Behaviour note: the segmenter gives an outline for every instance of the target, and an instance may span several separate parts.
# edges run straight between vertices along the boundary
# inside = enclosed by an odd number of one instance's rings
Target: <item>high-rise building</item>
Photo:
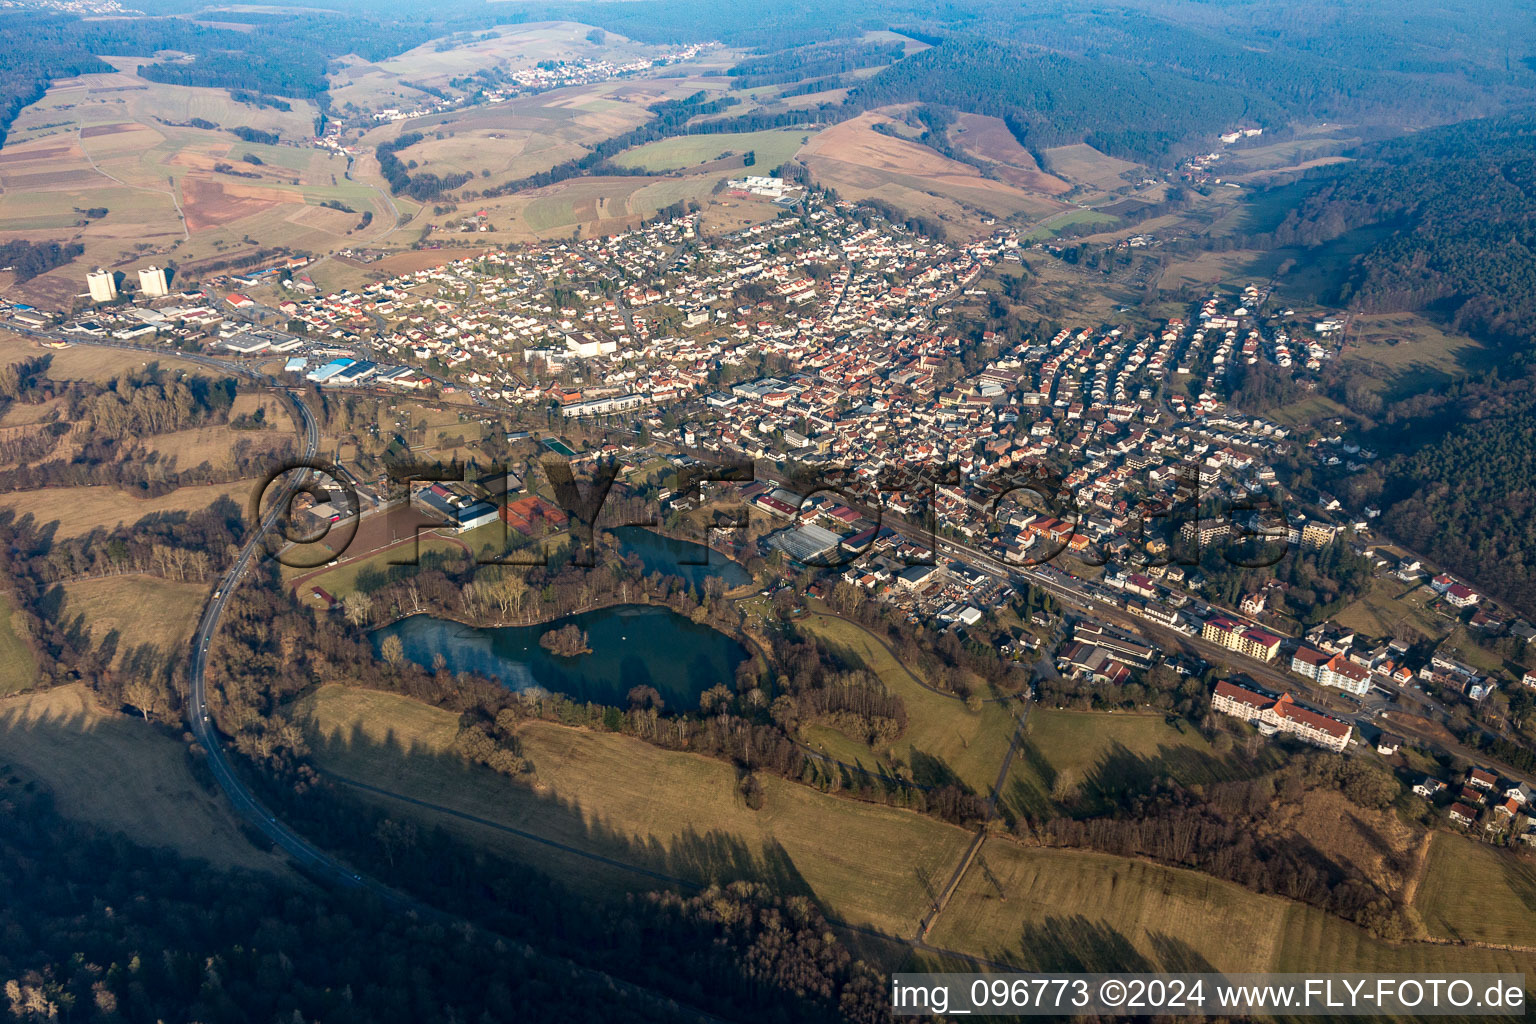
[[[91,299],[95,302],[105,302],[113,300],[119,296],[114,272],[98,269],[87,274],[87,282]]]
[[[144,296],[154,298],[169,295],[169,283],[166,269],[150,266],[139,270],[140,291]]]

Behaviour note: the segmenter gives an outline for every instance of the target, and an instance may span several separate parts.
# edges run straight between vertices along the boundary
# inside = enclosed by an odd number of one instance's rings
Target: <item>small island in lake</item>
[[[588,644],[588,634],[572,623],[563,627],[545,632],[540,638],[539,644],[553,654],[562,657],[574,657],[592,652]]]

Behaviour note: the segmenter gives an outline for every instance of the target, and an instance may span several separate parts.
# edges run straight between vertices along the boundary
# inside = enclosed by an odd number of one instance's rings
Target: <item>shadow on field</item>
[[[460,822],[510,839],[502,846],[508,854],[558,878],[575,889],[600,897],[665,887],[687,891],[740,881],[765,883],[784,896],[803,896],[822,906],[782,845],[769,838],[756,848],[737,835],[717,829],[701,832],[690,828],[666,840],[654,835],[642,837],[603,821],[576,802],[468,764],[456,754],[403,743],[392,729],[382,742],[367,735],[359,722],[347,733],[320,734],[311,728],[306,737],[320,764],[345,764],[357,777],[322,768],[324,778],[396,815],[408,807],[433,812],[451,831]],[[417,796],[397,791],[408,773]]]
[[[1162,932],[1148,932],[1140,949],[1127,935],[1103,922],[1091,920],[1081,915],[1049,916],[1040,922],[1026,923],[1014,949],[988,953],[989,959],[1034,971],[1073,972],[1215,972],[1214,966],[1184,941]]]

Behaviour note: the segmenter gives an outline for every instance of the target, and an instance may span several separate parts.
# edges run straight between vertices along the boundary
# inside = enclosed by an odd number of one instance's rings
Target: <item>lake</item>
[[[388,635],[399,636],[407,659],[430,670],[436,654],[442,654],[450,672],[471,672],[497,679],[516,691],[540,688],[579,700],[626,707],[628,690],[637,685],[651,685],[663,696],[667,709],[694,710],[702,692],[717,683],[732,684],[736,667],[749,656],[735,639],[660,606],[625,605],[568,616],[550,623],[523,627],[474,627],[425,615],[416,615],[375,631],[371,636],[377,652]],[[539,639],[546,631],[572,623],[587,632],[592,653],[571,658],[557,657],[540,646]]]
[[[684,578],[692,586],[699,587],[708,577],[717,576],[723,580],[728,590],[751,582],[751,577],[744,567],[703,544],[670,538],[642,527],[621,527],[613,531],[626,554],[636,554],[640,559],[647,575],[655,572]]]

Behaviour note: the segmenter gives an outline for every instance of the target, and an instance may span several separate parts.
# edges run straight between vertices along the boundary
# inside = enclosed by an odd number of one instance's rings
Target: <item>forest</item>
[[[1344,10],[1312,0],[1274,9],[1246,2],[1220,8],[1155,0],[1128,0],[1110,8],[1075,0],[1038,12],[993,0],[935,9],[907,0],[877,8],[852,0],[783,4],[766,11],[688,0],[486,5],[458,0],[426,10],[399,0],[388,0],[363,10],[233,11],[220,22],[251,24],[252,33],[172,18],[93,20],[30,13],[0,15],[0,132],[57,77],[111,69],[94,55],[181,52],[193,57],[149,62],[139,73],[153,82],[226,88],[271,106],[285,97],[315,99],[326,114],[328,63],[351,52],[376,61],[439,37],[502,25],[561,19],[586,22],[649,44],[717,41],[754,51],[729,72],[740,87],[813,79],[829,84],[853,68],[889,65],[840,104],[800,115],[798,122],[841,119],[882,103],[921,101],[1004,117],[1027,148],[1086,140],[1112,154],[1164,166],[1239,122],[1278,127],[1290,121],[1348,119],[1394,130],[1484,115],[1536,97],[1536,70],[1508,56],[1536,31],[1530,8],[1509,0],[1464,10],[1423,9],[1404,0],[1373,0]],[[862,32],[894,28],[933,47],[899,60],[900,44],[860,42]],[[159,0],[152,13],[191,13],[184,0]],[[586,172],[618,149],[610,149],[583,166],[565,169],[551,181]],[[626,147],[676,132],[664,117],[657,134],[628,139]]]
[[[0,244],[0,268],[11,269],[18,284],[70,262],[84,252],[84,248],[80,243],[34,242],[23,240],[12,240]]]
[[[1417,311],[1488,344],[1499,357],[1490,370],[1444,381],[1436,387],[1363,404],[1345,374],[1333,383],[1339,398],[1381,420],[1370,440],[1394,455],[1383,471],[1349,483],[1363,500],[1380,501],[1389,534],[1529,613],[1536,612],[1536,538],[1531,515],[1536,499],[1530,482],[1536,470],[1536,236],[1536,119],[1527,114],[1450,125],[1366,147],[1349,163],[1309,174],[1292,209],[1254,241],[1263,246],[1302,248],[1310,259],[1328,260],[1333,245],[1360,249],[1333,299],[1363,312]],[[1242,381],[1239,394],[1262,406],[1289,398],[1260,379]],[[1370,244],[1354,245],[1355,234],[1365,232]]]
[[[834,939],[814,902],[741,882],[686,896],[660,893],[598,906],[519,864],[475,853],[449,838],[315,790],[304,803],[313,828],[384,875],[423,880],[434,896],[454,891],[478,929],[439,915],[408,914],[360,892],[318,887],[299,877],[216,869],[61,818],[45,789],[0,766],[0,884],[8,896],[0,907],[0,989],[9,1018],[20,1021],[285,1021],[384,1022],[698,1020],[701,1010],[772,1015],[767,1019],[878,1021],[884,1011],[881,980]],[[637,978],[641,989],[614,984],[614,976]]]
[[[1273,247],[1326,247],[1366,228],[1391,229],[1352,265],[1335,298],[1365,312],[1430,310],[1447,320],[1452,329],[1498,343],[1527,345],[1536,339],[1536,116],[1524,115],[1465,122],[1379,143],[1357,154],[1353,161],[1312,174],[1301,202],[1258,242]]]

